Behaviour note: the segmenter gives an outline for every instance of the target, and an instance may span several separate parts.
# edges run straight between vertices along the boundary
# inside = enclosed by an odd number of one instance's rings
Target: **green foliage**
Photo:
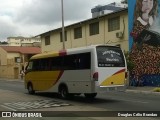
[[[127,67],[128,71],[130,71],[134,68],[134,64],[131,59],[130,56],[129,52],[125,52],[126,61],[127,63]]]
[[[121,0],[121,3],[126,4],[128,4],[128,0]]]
[[[160,92],[160,87],[153,89],[153,92]]]
[[[4,41],[5,42],[1,42],[0,40],[0,44],[3,45],[9,44],[8,43]]]

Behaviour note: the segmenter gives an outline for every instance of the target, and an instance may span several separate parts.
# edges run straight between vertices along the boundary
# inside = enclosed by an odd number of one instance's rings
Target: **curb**
[[[6,79],[0,78],[0,81],[4,81],[15,82],[13,81],[20,82],[24,82],[24,80],[20,79]]]
[[[126,92],[131,93],[136,93],[149,94],[160,95],[160,92],[147,91],[135,90],[128,90],[130,89],[126,90]]]
[[[24,82],[24,80],[4,80],[10,82],[15,82],[13,81],[18,82]]]

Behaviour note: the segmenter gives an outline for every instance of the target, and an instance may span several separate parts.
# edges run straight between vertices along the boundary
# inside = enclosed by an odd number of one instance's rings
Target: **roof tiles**
[[[14,53],[12,52],[16,53],[27,54],[36,54],[41,53],[41,48],[37,47],[28,47],[22,46],[24,47],[18,46],[0,46],[2,48],[6,51],[10,53],[10,52]]]

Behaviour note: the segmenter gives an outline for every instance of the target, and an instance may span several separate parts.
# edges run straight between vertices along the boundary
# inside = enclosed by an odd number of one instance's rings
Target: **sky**
[[[58,28],[62,26],[61,15],[61,0],[0,0],[0,41],[7,41],[7,37],[18,37],[16,36],[30,37],[35,36],[48,31],[51,30]],[[64,2],[64,25],[68,25],[88,19],[92,17],[91,10],[93,8],[98,5],[107,5],[107,4],[115,2],[120,3],[121,0],[63,0]]]

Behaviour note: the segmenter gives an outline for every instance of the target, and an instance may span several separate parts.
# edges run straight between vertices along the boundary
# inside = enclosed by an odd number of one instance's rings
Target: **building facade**
[[[18,36],[20,37],[9,37],[7,38],[8,46],[39,46],[40,48],[41,43],[41,39],[37,37],[24,37]]]
[[[127,4],[117,3],[116,2],[106,5],[101,5],[95,6],[95,7],[91,9],[92,16],[93,18],[96,17],[106,14],[120,10],[124,8],[127,8],[129,6]]]
[[[0,78],[7,78],[18,79],[20,74],[20,70],[24,69],[30,57],[34,55],[35,54],[41,53],[41,49],[38,47],[28,47],[12,46],[0,46]]]
[[[124,9],[101,16],[76,23],[65,27],[65,47],[66,49],[79,47],[92,45],[97,44],[117,45],[121,47],[123,50],[127,51],[129,50],[128,45],[128,10],[129,9],[125,8]],[[42,42],[42,52],[52,51],[61,50],[63,49],[62,36],[62,28],[57,28],[59,29],[52,30],[42,34],[40,34]]]

